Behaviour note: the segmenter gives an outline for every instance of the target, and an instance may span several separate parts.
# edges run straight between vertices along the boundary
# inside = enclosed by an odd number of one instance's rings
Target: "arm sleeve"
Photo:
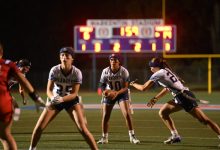
[[[104,71],[103,69],[100,79],[100,83],[106,83],[106,74],[107,74],[105,69]]]
[[[55,76],[54,75],[54,68],[55,67],[51,68],[51,71],[50,69],[48,80],[54,80]]]
[[[153,81],[154,82],[158,82],[159,78],[160,80],[163,75],[163,74],[158,71],[159,72],[154,73],[150,78],[149,80]]]
[[[82,79],[83,79],[81,70],[77,69],[76,74],[76,78],[75,83],[83,84],[82,83]]]
[[[129,73],[127,69],[125,69],[124,72],[124,78],[125,82],[130,82],[130,78]]]

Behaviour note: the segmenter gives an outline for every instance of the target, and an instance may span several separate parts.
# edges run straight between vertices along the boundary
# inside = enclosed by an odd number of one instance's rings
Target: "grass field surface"
[[[135,113],[133,115],[133,119],[136,135],[141,142],[139,145],[134,145],[129,142],[128,131],[123,117],[119,109],[114,109],[110,121],[109,144],[102,145],[98,145],[99,149],[108,150],[165,150],[211,150],[218,149],[217,146],[220,142],[214,132],[194,119],[187,113],[183,111],[178,112],[172,115],[176,123],[177,128],[182,137],[182,142],[178,144],[168,145],[164,145],[163,141],[167,139],[170,135],[169,131],[164,125],[158,115],[158,109],[135,109]],[[38,144],[38,150],[68,150],[73,149],[77,150],[90,149],[82,137],[77,130],[76,126],[71,120],[65,111],[62,111],[53,122],[51,122],[42,135],[40,142]],[[22,109],[20,120],[13,123],[12,132],[17,142],[18,148],[20,150],[27,150],[30,144],[31,134],[33,129],[40,114],[33,110],[33,103],[30,101],[27,106],[20,105]],[[89,129],[92,133],[97,141],[101,136],[101,115],[99,107],[96,109],[85,109]],[[86,104],[100,104],[100,97],[96,93],[84,92],[81,94],[83,98],[83,102]],[[144,103],[156,93],[149,92],[151,93],[132,93],[132,99],[134,99],[133,103],[136,104]],[[219,124],[220,124],[220,110],[203,110],[208,116]],[[213,93],[213,95],[209,95],[202,92],[197,92],[198,96],[210,98],[211,104],[218,104],[219,93]],[[161,104],[171,97],[167,96],[160,102]],[[41,94],[44,98],[45,94],[41,93]],[[19,102],[19,97],[15,95]],[[1,144],[0,149],[3,149]]]

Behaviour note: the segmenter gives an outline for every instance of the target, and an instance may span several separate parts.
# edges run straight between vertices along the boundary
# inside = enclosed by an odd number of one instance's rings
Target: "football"
[[[106,97],[108,99],[113,100],[113,99],[116,95],[117,92],[113,90],[105,90],[103,93],[104,97]]]

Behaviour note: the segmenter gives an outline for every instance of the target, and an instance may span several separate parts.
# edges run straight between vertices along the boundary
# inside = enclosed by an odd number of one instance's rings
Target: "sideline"
[[[154,109],[156,110],[161,108],[163,104],[155,104],[153,108],[150,108],[145,105],[147,104],[132,104],[133,109],[136,110],[140,109],[141,110],[145,110],[143,109],[147,110]],[[204,110],[220,110],[220,105],[213,105],[199,104],[199,107]],[[99,109],[101,108],[101,104],[84,104],[84,108],[87,109]],[[31,105],[32,106],[24,106],[20,107],[21,109],[26,110],[31,110],[35,109],[35,106]],[[119,106],[116,104],[114,107],[114,109],[119,109]]]
[[[150,108],[145,105],[147,104],[132,104],[133,109],[150,109],[148,110],[153,109],[159,109],[164,105],[162,104],[155,104],[153,108]],[[220,110],[220,105],[212,105],[208,104],[210,105],[204,104],[199,104],[199,107],[204,110]],[[101,104],[84,104],[84,108],[87,109],[99,109],[101,108]],[[114,109],[119,109],[119,107],[120,106],[116,105],[115,104]]]

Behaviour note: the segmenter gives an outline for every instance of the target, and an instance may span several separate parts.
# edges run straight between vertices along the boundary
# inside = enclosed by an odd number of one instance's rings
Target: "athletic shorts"
[[[76,98],[72,100],[67,102],[63,102],[59,104],[55,105],[54,104],[55,109],[60,111],[64,109],[67,110],[73,106],[79,103],[79,97],[77,96]]]
[[[10,122],[13,116],[13,111],[12,98],[9,96],[0,96],[0,121],[3,122]]]
[[[119,95],[113,100],[108,99],[104,97],[102,99],[102,103],[103,103],[110,105],[114,105],[117,101],[118,103],[118,104],[122,101],[130,100],[129,99],[128,93],[124,93],[126,94],[121,94]]]
[[[199,105],[197,103],[195,100],[190,99],[183,95],[185,94],[193,98],[196,98],[194,94],[190,91],[185,90],[185,91],[182,92],[184,93],[181,93],[175,96],[174,99],[175,103],[179,104],[186,112],[188,112],[192,110]]]

